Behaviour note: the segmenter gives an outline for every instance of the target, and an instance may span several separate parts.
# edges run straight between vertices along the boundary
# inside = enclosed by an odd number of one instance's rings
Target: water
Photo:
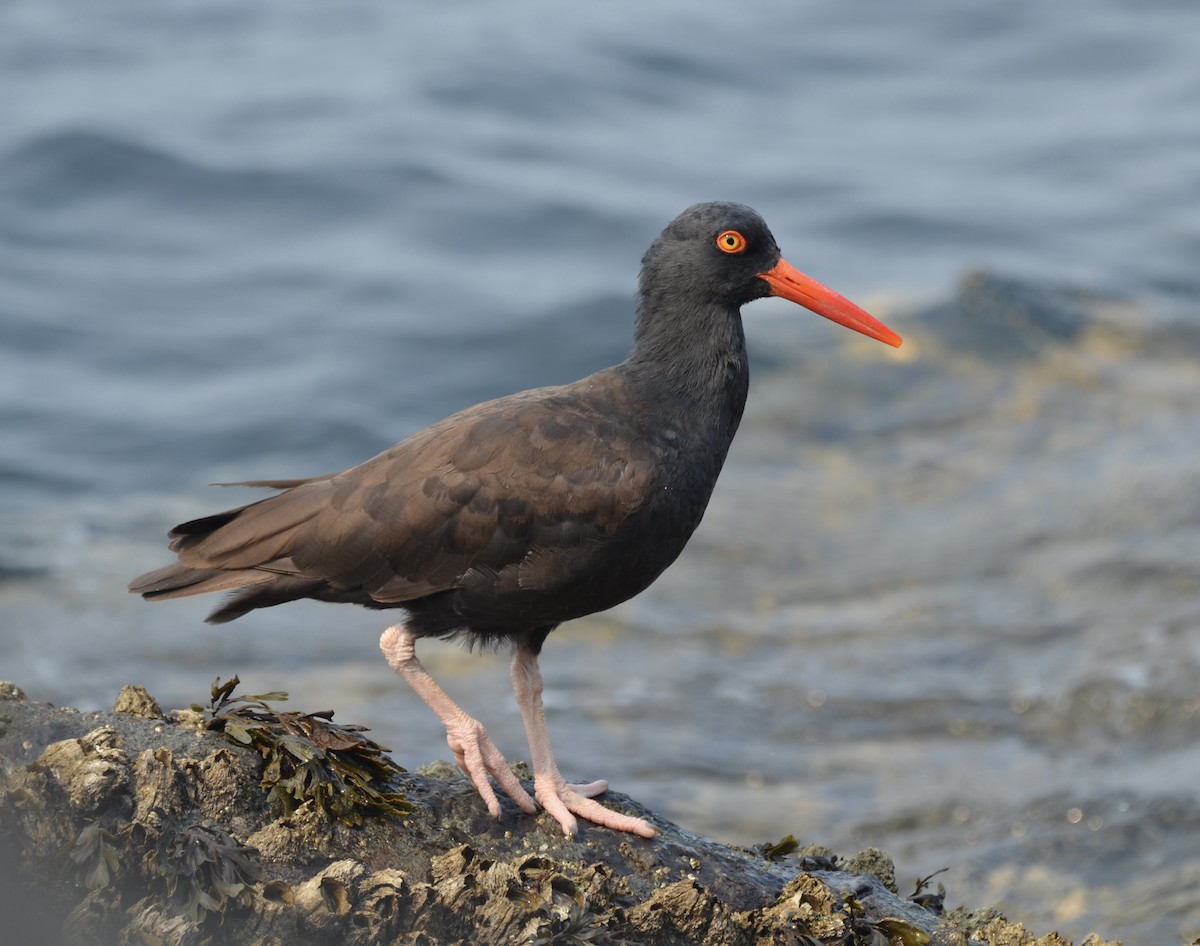
[[[639,256],[665,222],[695,200],[740,199],[763,211],[791,262],[872,309],[908,338],[896,353],[773,301],[746,309],[754,372],[747,416],[705,522],[683,559],[640,599],[556,632],[544,654],[549,720],[567,774],[606,778],[694,830],[749,844],[791,833],[847,851],[874,844],[895,854],[903,884],[945,866],[950,904],[995,902],[1037,929],[1167,943],[1200,935],[1199,630],[1194,563],[1200,558],[1200,326],[1195,311],[1200,233],[1200,10],[1185,2],[948,3],[648,4],[405,7],[379,3],[63,2],[5,3],[0,21],[0,670],[37,698],[95,708],[134,680],[171,706],[202,699],[213,676],[239,673],[249,689],[289,689],[298,705],[366,724],[409,766],[446,753],[436,722],[378,659],[379,614],[304,602],[210,629],[204,600],[149,607],[122,590],[130,576],[165,562],[164,529],[246,498],[208,482],[322,473],[353,464],[457,407],[521,387],[567,381],[624,356]],[[429,644],[422,656],[514,758],[526,754],[503,660]]]

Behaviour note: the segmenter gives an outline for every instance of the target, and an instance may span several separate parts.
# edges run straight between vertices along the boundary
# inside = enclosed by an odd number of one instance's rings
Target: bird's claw
[[[493,817],[499,818],[502,810],[489,778],[489,774],[525,813],[536,814],[539,804],[560,824],[567,837],[574,837],[578,830],[578,818],[615,830],[652,838],[658,833],[647,821],[605,808],[593,799],[607,791],[608,783],[602,780],[581,784],[569,784],[556,772],[535,774],[535,801],[524,789],[480,722],[465,714],[447,727],[447,741],[459,767],[472,783]]]
[[[493,817],[499,818],[501,814],[500,804],[489,780],[489,773],[503,790],[526,813],[533,814],[537,812],[537,805],[512,773],[506,760],[492,741],[483,725],[471,717],[466,717],[447,729],[447,741],[459,768],[473,784]]]
[[[635,834],[645,838],[653,838],[658,832],[645,820],[610,810],[592,799],[608,790],[607,782],[602,780],[580,785],[569,784],[557,774],[540,774],[535,777],[535,796],[544,808],[561,826],[566,836],[573,837],[578,833],[578,823],[576,817],[615,830]]]

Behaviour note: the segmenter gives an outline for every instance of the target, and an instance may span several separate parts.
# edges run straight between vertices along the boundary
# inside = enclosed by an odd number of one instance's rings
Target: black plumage
[[[462,636],[473,642],[510,641],[534,659],[549,632],[560,623],[618,604],[646,588],[675,560],[700,522],[743,412],[748,386],[748,364],[739,306],[769,294],[783,295],[894,345],[900,338],[816,282],[841,307],[832,313],[780,282],[786,275],[775,240],[758,214],[738,204],[712,203],[690,207],[663,231],[642,259],[633,347],[626,361],[569,385],[531,390],[473,406],[420,431],[363,464],[330,476],[252,483],[282,491],[261,501],[176,526],[169,534],[178,562],[135,579],[129,589],[151,600],[231,590],[234,594],[207,618],[220,624],[255,609],[301,598],[404,610],[403,629],[411,638]]]

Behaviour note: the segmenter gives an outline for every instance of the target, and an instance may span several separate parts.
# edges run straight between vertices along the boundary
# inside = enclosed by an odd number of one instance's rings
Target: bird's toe
[[[459,767],[473,784],[493,817],[499,818],[501,814],[500,804],[489,779],[489,775],[496,780],[502,790],[526,813],[532,814],[538,812],[537,804],[524,789],[517,778],[513,775],[506,759],[491,740],[482,724],[476,720],[469,718],[461,724],[447,730],[447,740]]]
[[[645,838],[654,838],[657,833],[656,829],[645,820],[608,809],[594,800],[591,796],[601,794],[607,790],[607,783],[602,780],[582,785],[569,785],[560,777],[540,776],[535,778],[535,792],[537,799],[545,809],[562,826],[565,836],[574,837],[578,830],[578,818],[610,829],[638,835]]]
[[[588,783],[579,784],[567,783],[566,788],[578,795],[588,798],[594,798],[607,792],[608,790],[608,784],[606,780],[598,780]]]

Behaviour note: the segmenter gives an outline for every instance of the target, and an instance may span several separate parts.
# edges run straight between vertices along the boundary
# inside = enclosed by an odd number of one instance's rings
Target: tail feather
[[[129,591],[140,594],[147,600],[169,599],[238,589],[271,581],[280,576],[268,572],[249,570],[226,571],[211,569],[195,568],[177,563],[140,575],[128,585]]]
[[[325,479],[329,477],[311,477],[299,479],[261,480],[215,483],[210,485],[225,487],[239,487],[262,488],[277,490],[287,490],[318,479]]]
[[[225,623],[255,609],[307,597],[330,600],[333,593],[326,578],[302,575],[291,557],[289,545],[297,532],[326,506],[320,483],[313,480],[277,480],[235,485],[254,485],[286,490],[277,496],[179,524],[169,531],[169,548],[178,554],[180,561],[145,574],[131,581],[129,590],[149,600],[171,599],[224,591],[235,592],[208,616],[209,623]],[[308,489],[294,489],[308,484],[315,484]]]
[[[291,489],[272,497],[177,525],[169,533],[169,548],[178,554],[183,563],[194,568],[218,568],[230,570],[257,568],[290,556],[289,546],[298,532],[327,506],[327,485],[306,481],[297,489]]]
[[[207,623],[224,623],[235,619],[257,608],[271,606],[319,594],[324,585],[323,581],[256,569],[228,571],[194,568],[177,563],[145,574],[130,583],[129,590],[142,595],[148,601],[172,599],[225,591],[236,592],[206,617]]]
[[[244,580],[240,589],[206,617],[205,622],[215,624],[229,622],[257,608],[268,607],[307,597],[317,597],[325,585],[323,581],[294,576],[267,575],[267,580],[249,586]]]
[[[170,540],[168,547],[173,551],[182,552],[207,538],[211,533],[235,520],[246,507],[238,508],[207,516],[176,525],[167,533]]]

